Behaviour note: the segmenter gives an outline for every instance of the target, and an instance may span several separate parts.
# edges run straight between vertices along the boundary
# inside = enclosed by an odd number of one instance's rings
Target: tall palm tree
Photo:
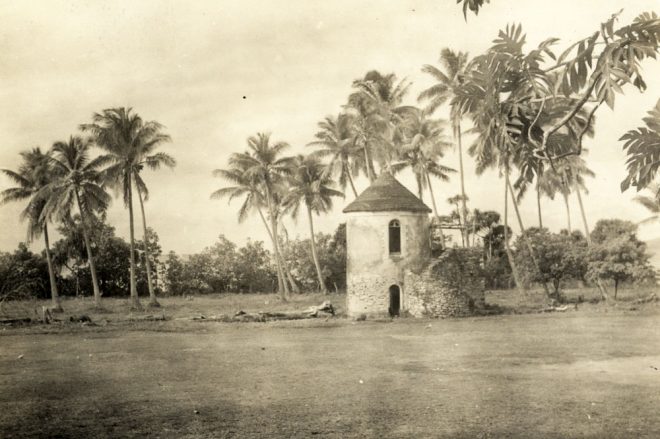
[[[50,163],[50,153],[43,153],[38,147],[28,151],[20,152],[23,161],[17,172],[6,169],[0,170],[5,175],[14,182],[16,186],[0,192],[0,204],[16,201],[27,201],[27,205],[20,215],[20,219],[28,221],[27,239],[28,243],[43,233],[45,246],[45,250],[49,273],[52,306],[54,311],[62,311],[62,308],[58,291],[50,247],[48,231],[49,217],[42,214],[47,200],[43,195],[43,190],[53,179],[52,167]]]
[[[428,101],[427,112],[432,113],[447,101],[451,102],[450,118],[452,123],[453,132],[459,155],[459,167],[462,202],[461,218],[464,224],[467,214],[467,198],[465,190],[462,146],[461,127],[461,114],[456,104],[452,102],[458,90],[464,83],[468,61],[467,53],[454,51],[448,48],[443,48],[440,55],[440,63],[444,71],[432,65],[423,66],[422,71],[432,76],[437,82],[419,95],[419,101]]]
[[[400,131],[400,126],[403,116],[409,107],[403,106],[402,102],[410,86],[409,82],[405,80],[397,81],[396,75],[390,74],[384,75],[377,71],[369,71],[364,78],[353,81],[353,88],[357,90],[349,96],[347,108],[352,109],[356,115],[354,128],[357,135],[357,139],[364,152],[366,173],[372,182],[376,177],[373,162],[378,162],[381,172],[389,169],[392,163],[398,156],[398,149],[401,145],[402,137]]]
[[[582,198],[582,192],[588,194],[584,177],[594,177],[595,173],[587,167],[586,162],[582,156],[570,156],[563,159],[560,165],[563,169],[563,184],[571,190],[575,192],[579,205],[585,231],[585,237],[590,235]],[[587,152],[584,148],[583,150],[583,154]],[[591,238],[587,238],[588,242]]]
[[[145,258],[145,266],[147,277],[148,289],[150,298],[148,306],[155,307],[161,306],[157,300],[152,275],[149,245],[144,202],[148,200],[149,194],[148,188],[139,173],[146,167],[152,170],[157,170],[164,166],[172,168],[176,165],[175,159],[171,156],[165,153],[160,153],[150,154],[147,151],[143,157],[133,168],[133,179],[137,191],[141,212]]]
[[[70,218],[74,204],[77,208],[80,216],[83,235],[92,281],[94,299],[96,307],[101,307],[101,296],[90,236],[90,217],[96,212],[104,212],[110,204],[110,197],[105,189],[102,170],[108,160],[105,155],[90,159],[91,142],[78,136],[71,136],[68,141],[56,142],[52,148],[53,154],[52,163],[55,179],[47,188],[50,194],[49,199],[45,207],[45,212],[50,215],[57,215],[62,221]]]
[[[344,196],[341,192],[334,189],[332,180],[325,171],[325,167],[317,157],[311,155],[306,157],[297,156],[295,162],[295,169],[289,180],[290,184],[290,189],[284,200],[284,204],[288,209],[295,220],[301,204],[305,204],[310,230],[310,242],[312,255],[316,270],[320,289],[327,295],[327,289],[323,277],[317,253],[313,223],[313,213],[318,215],[322,212],[328,212],[332,207],[332,197]]]
[[[348,182],[355,197],[358,196],[352,175],[355,174],[359,166],[363,161],[363,157],[359,146],[356,141],[356,135],[353,129],[355,122],[355,116],[347,113],[340,113],[337,117],[328,116],[322,121],[318,125],[321,130],[315,134],[316,140],[307,144],[310,146],[321,147],[313,152],[320,157],[330,157],[328,168],[332,175],[336,175],[341,188],[344,192]]]
[[[291,174],[294,161],[293,157],[281,157],[282,152],[290,146],[284,142],[270,143],[270,134],[259,133],[248,138],[248,150],[242,153],[235,153],[230,156],[229,161],[230,170],[241,174],[242,180],[232,180],[228,174],[216,171],[218,175],[236,183],[245,183],[255,187],[260,194],[268,210],[270,222],[270,228],[273,240],[273,246],[278,272],[278,283],[282,299],[287,300],[289,296],[289,288],[284,276],[284,271],[278,239],[278,218],[277,193],[286,182],[286,178]],[[251,194],[251,198],[256,196],[252,193],[242,188],[240,194]],[[232,192],[228,190],[225,194],[216,192],[216,197],[224,196]],[[260,201],[257,197],[254,201]]]
[[[136,284],[135,241],[134,232],[133,193],[132,189],[135,169],[156,147],[163,143],[171,140],[167,134],[162,133],[163,126],[155,121],[145,121],[130,108],[116,108],[106,109],[92,116],[92,123],[81,125],[81,129],[93,134],[95,143],[107,153],[110,164],[105,171],[107,179],[116,189],[121,191],[123,195],[123,201],[129,212],[130,248],[130,293],[132,309],[141,309]]]
[[[444,134],[443,121],[428,118],[426,111],[410,107],[404,118],[402,131],[405,139],[401,149],[400,160],[392,165],[392,171],[397,172],[406,167],[410,167],[416,179],[419,199],[423,199],[423,190],[428,188],[431,193],[432,202],[435,206],[430,176],[433,176],[443,181],[448,181],[448,174],[456,171],[438,163],[438,159],[444,157],[444,152],[450,145]],[[435,216],[439,215],[434,206]]]

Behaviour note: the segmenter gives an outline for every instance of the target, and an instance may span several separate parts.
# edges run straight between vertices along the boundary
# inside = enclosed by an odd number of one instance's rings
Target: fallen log
[[[633,303],[639,304],[643,304],[657,301],[658,299],[657,295],[655,293],[651,293],[649,296],[642,298],[638,299]]]
[[[159,315],[153,315],[137,316],[133,316],[128,319],[128,321],[163,321],[167,320],[167,317],[163,314]]]
[[[540,312],[546,312],[544,313],[551,312],[564,312],[568,310],[569,308],[568,304],[563,306],[552,306],[541,309]]]
[[[309,315],[313,317],[317,317],[318,313],[322,313],[329,314],[333,316],[335,315],[335,311],[333,305],[328,301],[324,301],[321,305],[317,306],[313,306],[307,309],[305,312],[311,314]]]
[[[0,319],[0,325],[14,326],[28,324],[32,323],[32,319],[30,318],[15,318],[11,319]]]
[[[296,320],[327,317],[325,318],[334,317],[336,313],[334,308],[330,302],[324,301],[321,305],[310,307],[303,311],[295,311],[267,312],[263,311],[255,312],[247,312],[241,309],[232,316],[228,316],[223,314],[215,316],[198,315],[190,318],[190,320],[201,321],[241,322],[262,322],[282,320]]]

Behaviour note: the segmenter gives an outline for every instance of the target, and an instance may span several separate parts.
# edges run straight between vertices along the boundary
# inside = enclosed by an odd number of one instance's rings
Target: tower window
[[[397,254],[401,253],[401,239],[400,224],[398,220],[392,220],[389,224],[389,254]]]

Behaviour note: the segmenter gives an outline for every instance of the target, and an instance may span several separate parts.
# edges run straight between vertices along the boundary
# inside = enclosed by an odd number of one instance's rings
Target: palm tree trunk
[[[324,294],[328,294],[328,292],[324,282],[317,253],[313,224],[313,218],[311,208],[307,205],[307,210],[310,229],[310,240],[312,255],[316,270],[320,289]]]
[[[278,236],[279,236],[278,231],[277,219],[272,220],[272,225],[274,232],[276,257],[278,262],[278,268],[282,281],[282,290],[281,295],[283,301],[287,301],[290,296],[290,291],[286,276],[284,269],[285,264],[284,259],[280,250]]]
[[[505,195],[504,204],[505,202],[504,211],[504,240],[507,257],[518,291],[522,295],[524,292],[518,271],[511,251],[509,243],[508,228],[508,195],[509,177],[508,166],[505,166]]]
[[[88,233],[85,214],[83,210],[77,189],[75,195],[81,219],[81,225],[89,263],[92,280],[95,306],[99,309],[101,306],[101,295],[99,287],[95,264],[90,241]]]
[[[465,191],[464,176],[463,158],[462,149],[462,138],[461,131],[460,118],[457,117],[455,124],[457,144],[459,155],[459,167],[461,187],[462,205],[462,223],[466,225],[467,215],[467,207],[466,205],[467,199]],[[463,228],[460,233],[464,234]],[[465,239],[464,241],[464,247],[465,245]]]
[[[150,254],[148,242],[148,236],[146,223],[146,219],[142,195],[139,186],[136,185],[141,212],[143,229],[143,233],[145,257],[145,266],[147,277],[148,289],[150,298],[148,306],[153,307],[161,307],[156,297],[155,289],[153,285],[150,258]]]
[[[300,294],[300,289],[291,274],[288,262],[285,256],[286,255],[282,255],[282,268],[284,276],[285,282],[288,281],[290,289],[294,294]],[[285,241],[289,245],[288,233],[284,233]]]
[[[466,246],[466,242],[465,228],[466,226],[462,218],[462,214],[460,210],[459,204],[457,201],[456,206],[456,213],[458,218],[459,224],[459,229],[461,232],[461,237],[462,247],[465,248]]]
[[[569,235],[572,231],[571,222],[570,207],[568,198],[568,194],[566,191],[562,191],[562,195],[565,203],[567,216],[567,228]]]
[[[591,240],[590,233],[586,216],[580,190],[576,184],[574,188],[576,193],[581,213],[581,216],[585,233],[585,238],[588,244],[591,245]]]
[[[273,244],[278,272],[278,286],[281,287],[280,292],[281,298],[283,301],[287,301],[289,297],[289,290],[288,285],[284,277],[282,259],[278,243],[277,220],[275,216],[271,193],[270,192],[270,188],[266,186],[267,201],[270,215],[271,226],[273,237]]]
[[[586,242],[588,247],[592,246],[591,238],[585,211],[581,195],[581,192],[577,184],[574,186],[577,197],[581,213],[584,229]],[[608,298],[608,293],[606,288],[604,284],[599,280],[596,281],[602,299],[607,300]]]
[[[542,229],[543,227],[542,215],[541,204],[541,194],[540,187],[538,181],[537,182],[536,186],[537,200],[537,208],[539,224],[539,228]]]
[[[540,272],[540,266],[538,260],[536,256],[533,248],[529,239],[525,234],[525,230],[519,210],[515,197],[514,191],[507,174],[507,185],[511,195],[514,208],[521,233],[521,235],[525,242],[533,262],[538,272]],[[550,297],[550,291],[546,283],[542,282],[543,287],[546,294],[546,296]]]
[[[130,253],[129,257],[130,265],[130,294],[131,304],[130,308],[137,310],[142,309],[139,299],[137,290],[136,279],[135,243],[134,242],[134,217],[132,201],[132,179],[129,174],[127,184],[129,216],[130,247]]]
[[[375,179],[373,164],[371,160],[371,158],[368,152],[368,148],[366,140],[363,148],[365,157],[365,167],[367,172],[367,176],[372,184]]]
[[[281,268],[280,262],[276,257],[276,269],[278,281],[278,292],[282,295],[283,287],[283,274]],[[273,247],[275,249],[276,244],[275,239],[269,226],[261,210],[257,205],[257,210],[261,218],[269,236],[271,239]],[[276,253],[273,249],[274,255]]]
[[[63,311],[60,300],[57,287],[55,274],[50,249],[48,231],[47,223],[44,223],[43,231],[44,235],[46,257],[49,273],[49,278],[51,290],[52,311],[61,312]]]
[[[443,250],[445,247],[445,239],[444,234],[441,227],[439,223],[439,218],[435,199],[433,191],[429,174],[426,171],[425,175],[427,180],[427,183],[429,188],[430,196],[432,203],[434,215],[435,217],[438,221],[438,229],[440,232],[441,239],[441,243]]]
[[[348,177],[349,182],[353,193],[356,199],[358,196],[350,170],[348,166],[346,165],[344,165],[345,171]]]

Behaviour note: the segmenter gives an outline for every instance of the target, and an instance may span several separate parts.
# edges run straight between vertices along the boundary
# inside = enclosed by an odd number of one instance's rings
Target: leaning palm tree
[[[50,248],[48,229],[49,216],[42,214],[47,200],[44,196],[43,190],[51,181],[53,177],[52,167],[50,163],[50,153],[43,153],[38,147],[32,150],[19,153],[23,160],[17,172],[6,169],[0,170],[5,175],[14,182],[16,186],[0,192],[0,204],[16,201],[27,201],[27,205],[20,215],[20,219],[28,221],[27,239],[28,243],[43,233],[45,246],[45,250],[49,273],[52,305],[54,311],[62,311]]]
[[[328,116],[322,121],[318,125],[321,130],[315,134],[317,140],[310,142],[308,146],[320,147],[314,151],[314,154],[320,157],[330,157],[328,165],[328,171],[337,176],[340,187],[344,192],[348,182],[355,197],[358,197],[353,178],[353,174],[355,174],[363,159],[360,148],[356,140],[357,137],[353,129],[355,122],[355,116],[347,113],[340,113],[337,117]]]
[[[212,196],[216,198],[225,196],[235,197],[245,194],[251,196],[257,204],[262,203],[267,207],[278,276],[278,287],[282,299],[287,300],[289,296],[289,288],[284,276],[284,271],[278,239],[278,213],[277,193],[286,182],[286,177],[292,173],[292,165],[295,160],[291,157],[281,157],[282,152],[290,146],[284,142],[270,143],[270,134],[259,133],[247,139],[248,150],[242,153],[233,153],[229,159],[229,171],[217,170],[215,174],[232,182],[237,186],[216,191]],[[245,205],[241,208],[245,207],[247,213],[251,204]],[[234,190],[238,192],[233,196]]]
[[[214,191],[211,195],[211,199],[219,199],[228,198],[229,204],[236,198],[244,197],[241,205],[238,211],[238,222],[243,223],[248,217],[250,213],[256,211],[259,215],[270,239],[274,248],[275,244],[275,238],[264,213],[264,209],[268,209],[266,198],[257,181],[246,173],[247,169],[234,166],[229,169],[217,169],[213,171],[213,176],[218,177],[230,182],[231,186],[227,186]],[[277,268],[278,284],[281,292],[283,288],[280,269],[277,261],[275,261]]]
[[[106,109],[92,116],[92,123],[80,125],[82,130],[92,133],[95,143],[106,152],[110,163],[109,167],[105,171],[107,181],[123,194],[123,201],[129,212],[130,248],[130,286],[131,308],[136,309],[141,309],[136,284],[135,240],[134,233],[133,195],[132,186],[136,166],[159,145],[171,140],[167,134],[162,133],[163,126],[155,121],[145,121],[130,108],[116,108]]]
[[[317,215],[323,212],[328,212],[332,207],[332,197],[344,196],[341,192],[334,189],[332,180],[325,170],[325,166],[316,156],[297,156],[295,162],[295,169],[289,180],[290,189],[285,198],[283,203],[288,209],[294,219],[297,217],[301,204],[305,204],[310,230],[310,239],[311,251],[317,274],[320,290],[327,295],[327,289],[323,277],[317,253],[313,222],[313,212]]]
[[[466,68],[468,64],[468,57],[467,53],[459,52],[455,52],[448,48],[444,48],[441,52],[440,57],[440,62],[445,71],[431,65],[425,65],[422,69],[423,72],[432,76],[437,82],[420,94],[418,99],[422,101],[428,101],[427,110],[431,113],[448,101],[452,101],[456,95],[459,88],[463,85],[466,73]],[[463,197],[461,214],[464,224],[467,214],[467,197],[465,191],[461,129],[461,114],[456,104],[452,102],[451,107],[450,116],[459,156],[459,167],[461,190],[460,194]]]
[[[159,307],[160,305],[156,297],[154,283],[152,279],[152,274],[148,236],[144,203],[144,201],[148,201],[149,193],[147,186],[139,173],[146,167],[152,170],[157,170],[164,166],[172,168],[176,165],[175,159],[171,156],[165,153],[158,153],[150,154],[146,150],[143,157],[133,168],[133,178],[137,191],[141,212],[145,258],[145,265],[149,295],[150,297],[149,306],[154,307]]]
[[[70,218],[74,205],[77,207],[81,220],[81,226],[91,274],[95,307],[101,307],[101,296],[90,236],[90,218],[96,212],[104,212],[110,204],[110,197],[104,187],[102,168],[107,162],[107,156],[99,156],[91,160],[90,156],[91,142],[83,139],[79,136],[71,136],[67,142],[56,142],[52,148],[53,153],[52,164],[54,170],[55,180],[46,188],[50,194],[44,210],[47,215],[55,215],[61,220],[65,221]]]

